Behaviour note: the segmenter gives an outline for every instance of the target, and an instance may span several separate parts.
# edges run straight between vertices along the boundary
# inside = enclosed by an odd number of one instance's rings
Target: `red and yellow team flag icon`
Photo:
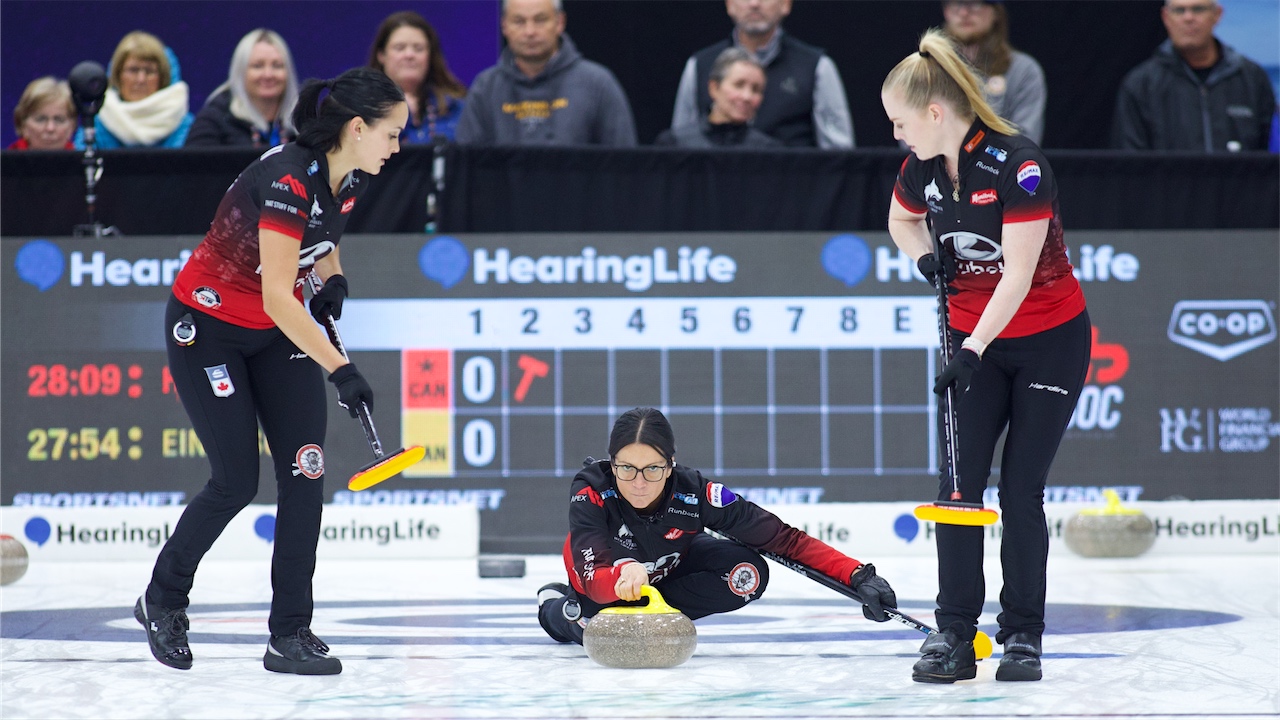
[[[453,475],[454,469],[452,446],[453,434],[452,391],[451,383],[452,353],[448,350],[403,350],[402,355],[402,445],[421,445],[427,452],[422,460],[405,470],[403,474],[408,477],[443,476]]]

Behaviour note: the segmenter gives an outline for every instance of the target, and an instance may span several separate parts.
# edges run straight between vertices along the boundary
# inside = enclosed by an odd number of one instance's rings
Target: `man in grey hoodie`
[[[636,132],[629,102],[617,79],[606,67],[583,58],[565,32],[566,17],[559,0],[503,0],[501,30],[507,44],[497,65],[481,72],[472,85],[455,135],[460,144],[521,145],[594,145],[628,147],[636,145]]]

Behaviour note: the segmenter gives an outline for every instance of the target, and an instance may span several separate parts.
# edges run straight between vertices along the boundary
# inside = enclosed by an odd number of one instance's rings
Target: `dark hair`
[[[391,108],[405,99],[402,91],[383,73],[367,68],[353,68],[330,80],[309,79],[303,84],[293,115],[293,123],[298,132],[297,144],[326,153],[340,146],[342,128],[353,118],[357,116],[372,124],[388,115]],[[321,101],[320,94],[327,89],[329,94]]]
[[[428,91],[435,93],[437,110],[441,113],[447,113],[449,97],[460,99],[466,96],[467,89],[449,69],[436,30],[419,13],[412,11],[400,11],[389,16],[380,24],[370,51],[368,67],[384,72],[384,67],[378,59],[378,54],[385,51],[391,34],[401,27],[412,27],[424,32],[428,47],[428,71],[418,92],[418,107],[414,108],[416,117],[422,118],[425,114],[425,105]]]
[[[609,442],[609,453],[612,458],[623,448],[634,443],[648,444],[670,463],[675,457],[676,445],[673,430],[667,418],[659,410],[649,407],[638,407],[626,412],[614,423]]]
[[[986,76],[1004,75],[1009,69],[1014,49],[1010,44],[1008,11],[1003,3],[987,2],[993,7],[994,17],[991,29],[977,44],[977,53],[972,64]]]

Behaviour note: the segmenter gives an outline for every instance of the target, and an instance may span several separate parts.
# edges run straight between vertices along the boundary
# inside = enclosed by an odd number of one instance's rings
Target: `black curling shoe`
[[[188,642],[189,621],[183,609],[169,610],[155,606],[149,606],[143,595],[139,597],[134,609],[135,618],[146,629],[151,652],[157,661],[174,669],[186,670],[192,668],[193,658]]]
[[[1039,681],[1042,677],[1041,660],[1041,637],[1024,631],[1009,635],[1004,641],[1004,652],[996,672],[996,681]]]
[[[271,635],[264,658],[264,668],[273,672],[306,675],[330,675],[342,673],[342,666],[339,659],[328,656],[329,647],[311,632],[309,628],[301,628],[293,635],[280,636]]]
[[[948,628],[942,632],[937,631],[930,633],[920,648],[923,657],[913,665],[912,679],[917,682],[946,684],[961,680],[976,678],[976,660],[972,640],[961,640],[955,630]]]

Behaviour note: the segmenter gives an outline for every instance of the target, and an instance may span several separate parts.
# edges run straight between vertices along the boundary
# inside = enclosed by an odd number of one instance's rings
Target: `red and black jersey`
[[[259,230],[274,230],[299,241],[298,280],[294,294],[302,301],[302,279],[316,262],[335,250],[352,210],[367,184],[367,174],[355,169],[344,178],[336,198],[329,189],[327,160],[323,153],[291,143],[271,148],[245,169],[225,193],[208,232],[174,282],[174,295],[183,303],[238,326],[261,330],[275,326],[263,310],[259,248]]]
[[[622,565],[633,561],[645,564],[651,584],[657,585],[686,558],[693,538],[705,528],[721,532],[750,546],[795,560],[846,583],[861,563],[797,529],[752,502],[736,497],[728,487],[703,477],[699,471],[676,464],[667,483],[665,498],[652,514],[641,515],[619,494],[609,461],[589,461],[573,480],[570,499],[570,533],[564,549],[565,564],[575,590],[604,605],[618,600],[614,587]]]
[[[999,337],[1023,337],[1052,328],[1077,316],[1085,307],[1084,297],[1067,256],[1057,198],[1056,179],[1040,148],[1026,137],[1001,135],[975,120],[958,155],[959,187],[954,186],[947,172],[943,155],[923,161],[913,154],[902,164],[893,195],[908,211],[928,215],[934,237],[957,259],[958,275],[952,285],[959,292],[949,298],[950,325],[964,332],[972,332],[1003,273],[1002,230],[1005,224],[1048,219],[1050,224],[1029,292]]]

